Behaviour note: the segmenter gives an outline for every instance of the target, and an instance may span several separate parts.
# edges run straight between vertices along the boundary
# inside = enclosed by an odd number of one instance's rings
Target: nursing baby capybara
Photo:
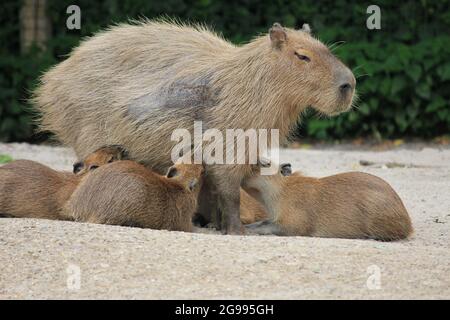
[[[241,188],[240,193],[240,219],[243,224],[250,224],[259,221],[267,219],[269,215],[263,204],[256,199],[258,196],[258,190],[248,188],[245,190]],[[284,163],[280,165],[278,174],[282,176],[288,176],[292,175],[292,168],[290,163]],[[265,160],[265,164],[259,164],[262,166],[270,166],[269,160]]]
[[[363,172],[348,172],[318,179],[304,176],[295,173],[287,178],[279,175],[254,177],[248,181],[248,186],[259,191],[257,196],[269,213],[269,219],[246,226],[249,231],[261,234],[272,234],[290,236],[303,236],[345,238],[367,238],[386,241],[404,239],[411,235],[413,230],[410,218],[400,198],[388,183],[377,177]]]
[[[69,172],[62,172],[54,170],[37,162],[28,160],[17,160],[0,167],[0,216],[54,219],[67,220],[72,220],[71,215],[65,215],[62,211],[63,206],[78,185],[83,176],[89,171],[106,164],[112,159],[121,159],[123,154],[123,149],[118,146],[111,146],[101,148],[89,155],[85,160],[74,165],[74,170],[77,174]],[[86,169],[78,170],[80,166],[86,167]]]
[[[42,129],[52,131],[64,143],[74,148],[80,159],[101,145],[121,144],[128,150],[130,159],[137,161],[163,174],[172,163],[171,150],[178,141],[171,141],[171,136],[175,129],[185,128],[192,133],[194,121],[202,121],[204,129],[213,128],[224,134],[226,129],[278,129],[282,140],[288,137],[290,130],[304,110],[309,107],[327,115],[335,115],[348,110],[352,104],[356,82],[353,73],[322,43],[311,35],[309,26],[296,31],[274,23],[268,34],[260,36],[242,46],[236,46],[202,26],[193,26],[164,21],[146,21],[139,23],[117,25],[95,35],[73,50],[68,59],[55,66],[42,77],[42,83],[35,93],[35,103],[42,115]],[[210,211],[218,207],[223,218],[222,229],[227,233],[241,233],[243,229],[239,218],[240,200],[240,186],[251,173],[250,164],[213,164],[207,165],[204,187],[201,192],[199,211],[209,220]]]
[[[201,186],[203,170],[203,165],[187,164],[176,164],[170,168],[166,176],[162,176],[133,161],[124,160],[112,163],[99,168],[85,177],[65,205],[64,211],[76,221],[83,222],[129,226],[145,228],[161,229],[190,232],[192,228],[192,218],[196,209],[198,196]]]
[[[123,160],[127,159],[127,153],[123,146],[117,145],[112,145],[110,146],[104,146],[90,154],[85,157],[82,161],[76,162],[73,166],[73,173],[78,175],[82,175],[92,170],[96,169],[102,165],[116,161]]]

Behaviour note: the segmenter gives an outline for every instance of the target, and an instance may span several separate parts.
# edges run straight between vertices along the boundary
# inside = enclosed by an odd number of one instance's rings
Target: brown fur
[[[109,163],[120,160],[125,160],[127,156],[127,153],[122,146],[113,145],[111,146],[106,146],[102,147],[90,154],[82,161],[78,162],[74,164],[74,172],[78,175],[82,175],[103,165]]]
[[[257,232],[268,233],[272,232],[283,235],[347,238],[369,238],[386,241],[404,239],[411,235],[413,230],[410,218],[400,198],[390,185],[380,178],[366,173],[356,172],[349,172],[318,179],[295,174],[289,177],[274,176],[270,177],[256,177],[251,180],[249,185],[259,191],[260,200],[264,203],[272,220],[249,226]]]
[[[42,84],[36,92],[35,102],[42,114],[42,128],[54,132],[61,141],[74,148],[78,156],[82,158],[102,145],[121,144],[129,151],[130,158],[144,164],[162,174],[171,164],[170,154],[175,142],[169,141],[173,130],[179,128],[192,129],[194,120],[202,120],[204,127],[223,130],[230,128],[279,129],[281,138],[285,139],[301,113],[309,106],[325,114],[332,115],[348,110],[352,103],[355,81],[353,74],[319,41],[303,30],[285,29],[275,24],[267,35],[263,35],[242,46],[235,46],[203,27],[160,21],[147,21],[133,25],[123,24],[112,27],[85,41],[71,53],[70,57],[53,68],[42,77]],[[218,203],[224,218],[227,233],[240,233],[239,206],[239,186],[251,171],[247,165],[217,165],[205,167],[208,173],[202,196],[208,203],[200,207],[214,209]],[[341,89],[343,82],[350,84],[350,89],[344,95]],[[306,61],[299,58],[305,56],[311,61]]]
[[[248,188],[245,190],[241,188],[240,191],[240,219],[243,224],[249,224],[257,222],[268,218],[269,216],[264,206],[257,200],[259,193],[257,189]],[[292,175],[292,169],[290,163],[282,163],[279,168],[278,175],[284,176],[288,176]],[[270,160],[266,159],[260,159],[264,161],[262,163],[260,160],[260,165],[255,168],[255,172],[260,172],[260,166],[270,167]]]
[[[75,189],[80,179],[81,178],[69,172],[59,172],[36,162],[27,160],[18,160],[0,167],[0,214],[16,217],[22,217],[71,220],[62,213],[61,208]]]
[[[241,189],[240,194],[240,219],[243,224],[250,224],[258,221],[263,220],[268,218],[268,214],[263,205],[245,191],[245,190]]]
[[[77,221],[96,223],[133,226],[146,228],[174,230],[190,232],[192,228],[192,217],[197,206],[197,201],[203,169],[203,165],[193,165],[177,164],[169,170],[169,175],[176,171],[177,175],[170,178],[154,173],[136,162],[124,160],[112,163],[98,169],[89,174],[81,183],[65,206],[65,212]]]
[[[82,178],[94,164],[98,167],[108,163],[112,159],[117,159],[122,152],[118,147],[114,146],[101,148],[92,154],[88,155],[84,162],[88,166],[76,175],[69,172],[59,172],[37,162],[28,160],[17,160],[0,167],[0,215],[16,217],[21,217],[72,220],[71,216],[63,213],[62,208],[79,183]]]

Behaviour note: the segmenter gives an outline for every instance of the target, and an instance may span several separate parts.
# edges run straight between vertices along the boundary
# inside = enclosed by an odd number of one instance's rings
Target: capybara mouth
[[[350,103],[340,104],[338,104],[333,107],[319,107],[315,105],[310,105],[309,108],[311,108],[317,111],[322,114],[330,117],[334,116],[350,111],[352,108],[353,103],[351,101]]]
[[[330,114],[330,116],[333,116],[350,111],[352,108],[352,103],[348,103],[350,104],[341,105],[336,108],[335,111]]]
[[[337,103],[334,108],[332,108],[329,110],[325,109],[320,111],[323,112],[329,116],[334,116],[350,111],[352,108],[355,95],[353,93],[350,97],[342,100]]]

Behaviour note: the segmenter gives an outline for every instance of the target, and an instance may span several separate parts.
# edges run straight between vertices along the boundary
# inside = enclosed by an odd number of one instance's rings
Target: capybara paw
[[[281,229],[277,224],[272,221],[268,220],[262,220],[264,221],[259,221],[245,226],[246,230],[249,234],[268,235],[283,235],[283,233]]]
[[[245,233],[245,228],[240,221],[237,223],[232,223],[228,224],[226,228],[223,230],[221,231],[225,234],[230,235],[244,235]]]
[[[205,228],[219,230],[219,229],[215,223],[211,222],[209,223],[208,223],[204,226]]]

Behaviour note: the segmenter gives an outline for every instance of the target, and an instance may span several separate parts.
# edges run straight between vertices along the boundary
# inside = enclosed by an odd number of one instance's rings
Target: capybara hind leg
[[[246,231],[250,234],[269,235],[275,235],[282,236],[286,235],[285,233],[280,226],[272,221],[268,220],[263,220],[265,221],[261,221],[246,225],[245,227]]]

